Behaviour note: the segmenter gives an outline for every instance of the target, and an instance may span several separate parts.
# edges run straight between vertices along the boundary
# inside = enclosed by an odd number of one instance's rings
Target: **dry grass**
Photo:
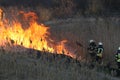
[[[72,62],[66,66],[67,65],[61,62],[64,62],[64,59],[61,59],[56,62],[55,60],[51,61],[46,60],[46,57],[40,58],[41,59],[37,59],[33,58],[37,55],[28,56],[27,53],[28,52],[19,52],[15,53],[11,52],[5,52],[0,50],[0,79],[3,80],[113,80],[110,76],[100,73],[99,73],[94,69],[95,70],[90,70],[86,67],[84,66],[80,68],[80,67],[75,64],[77,63],[72,63]],[[88,40],[93,39],[97,41],[95,42],[102,41],[105,49],[104,55],[104,63],[106,63],[114,60],[113,54],[117,49],[118,46],[120,46],[120,41],[119,33],[120,26],[119,28],[120,23],[120,19],[118,18],[110,17],[112,18],[85,18],[81,17],[79,18],[72,18],[65,20],[57,20],[57,19],[51,22],[45,22],[46,25],[50,26],[51,37],[57,41],[64,40],[62,39],[67,39],[68,41],[69,42],[65,45],[67,46],[74,51],[75,51],[75,54],[79,56],[82,56],[82,59],[86,59],[87,50],[86,49],[88,44]],[[80,47],[79,47],[74,43],[77,41],[78,41],[83,44],[84,48]],[[13,12],[15,15],[18,11],[17,7],[14,12],[14,9]],[[47,14],[49,11],[45,9],[45,13],[47,16]],[[15,17],[13,16],[13,17],[7,13],[9,16],[6,17],[13,18]],[[6,8],[6,12],[7,11],[9,12],[9,8],[8,10]],[[46,20],[47,19],[50,18],[46,16]],[[26,11],[28,10],[30,9],[26,9]],[[13,9],[13,8],[10,9],[10,10]],[[116,79],[114,79],[114,80],[118,80]]]
[[[55,58],[59,60],[56,60],[49,61],[46,57],[48,55],[42,55],[39,59],[28,57],[30,56],[25,56],[26,52],[22,53],[14,53],[4,52],[0,50],[0,79],[3,80],[62,80],[60,79],[65,80],[117,80],[116,78],[112,78],[109,76],[102,73],[97,73],[95,69],[91,70],[84,66],[82,67],[78,66],[76,63],[72,62],[68,63],[64,63],[66,58],[57,58],[58,56]]]
[[[87,55],[87,49],[86,51],[89,42],[87,42],[91,39],[94,39],[96,42],[97,44],[99,41],[103,42],[103,45],[105,50],[103,55],[104,55],[105,62],[113,61],[114,59],[114,54],[120,45],[120,36],[119,38],[120,31],[119,33],[120,27],[119,28],[120,22],[120,18],[111,17],[105,18],[97,17],[99,18],[87,18],[82,17],[78,18],[72,18],[65,20],[58,20],[51,22],[46,22],[45,24],[49,25],[51,28],[51,34],[54,38],[55,37],[60,40],[63,39],[67,39],[68,41],[68,46],[73,48],[74,50],[77,49],[78,49],[77,53],[75,54],[78,54],[84,57],[85,56],[86,53]],[[81,47],[77,47],[75,42],[78,41],[86,48]],[[83,55],[84,53],[84,56]]]

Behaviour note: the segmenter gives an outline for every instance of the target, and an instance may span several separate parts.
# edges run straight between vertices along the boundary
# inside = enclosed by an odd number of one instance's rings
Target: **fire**
[[[21,17],[24,22],[28,23],[27,28],[28,29],[24,29],[24,27],[21,22],[20,23],[17,19],[13,21],[7,20],[9,19],[3,20],[1,19],[0,21],[1,25],[0,23],[0,46],[6,46],[6,43],[9,43],[11,45],[18,45],[23,46],[27,48],[30,48],[42,51],[47,51],[52,53],[63,54],[73,57],[74,57],[74,54],[72,53],[68,50],[67,49],[65,45],[66,42],[67,44],[67,40],[63,40],[59,42],[55,45],[56,44],[51,44],[55,41],[53,40],[52,39],[52,43],[49,41],[47,40],[51,38],[49,36],[50,34],[48,30],[51,28],[45,26],[44,24],[38,24],[37,21],[38,18],[34,12],[30,12],[26,13],[22,11],[21,12],[20,10],[19,15],[23,15]],[[0,18],[3,18],[1,17],[0,17]],[[0,15],[1,16],[3,15]]]

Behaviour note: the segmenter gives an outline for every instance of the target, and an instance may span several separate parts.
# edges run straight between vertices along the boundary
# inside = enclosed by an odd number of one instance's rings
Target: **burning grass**
[[[30,12],[26,13],[23,11],[21,11],[17,13],[17,16],[21,17],[20,18],[20,20],[16,18],[14,19],[16,20],[11,20],[11,21],[8,19],[1,19],[1,23],[0,28],[1,32],[0,37],[0,45],[4,47],[6,46],[6,42],[7,43],[11,45],[19,45],[23,46],[27,48],[30,48],[42,51],[45,51],[53,53],[61,54],[65,53],[64,54],[72,57],[75,58],[75,56],[72,52],[68,51],[65,45],[66,42],[67,44],[67,40],[61,40],[60,42],[56,42],[50,38],[49,27],[47,27],[43,24],[39,24],[37,21],[37,16],[34,12]],[[1,14],[3,13],[2,11]],[[23,21],[23,25],[22,23]]]

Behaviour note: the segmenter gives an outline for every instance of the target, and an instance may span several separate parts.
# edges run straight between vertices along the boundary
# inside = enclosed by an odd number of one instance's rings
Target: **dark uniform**
[[[102,63],[103,53],[104,49],[102,43],[99,43],[99,44],[96,51],[96,60],[100,65]]]
[[[96,43],[95,42],[91,42],[89,45],[88,50],[89,55],[90,54],[92,61],[95,59],[96,53]]]

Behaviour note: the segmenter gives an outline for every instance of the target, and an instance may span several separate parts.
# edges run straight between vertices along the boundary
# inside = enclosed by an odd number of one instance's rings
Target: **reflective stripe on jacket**
[[[102,47],[98,47],[97,50],[97,55],[98,57],[102,57],[103,52],[103,48]]]
[[[116,61],[119,62],[120,62],[120,53],[118,53],[114,56],[116,56]]]
[[[120,59],[117,59],[117,62],[120,62]]]

